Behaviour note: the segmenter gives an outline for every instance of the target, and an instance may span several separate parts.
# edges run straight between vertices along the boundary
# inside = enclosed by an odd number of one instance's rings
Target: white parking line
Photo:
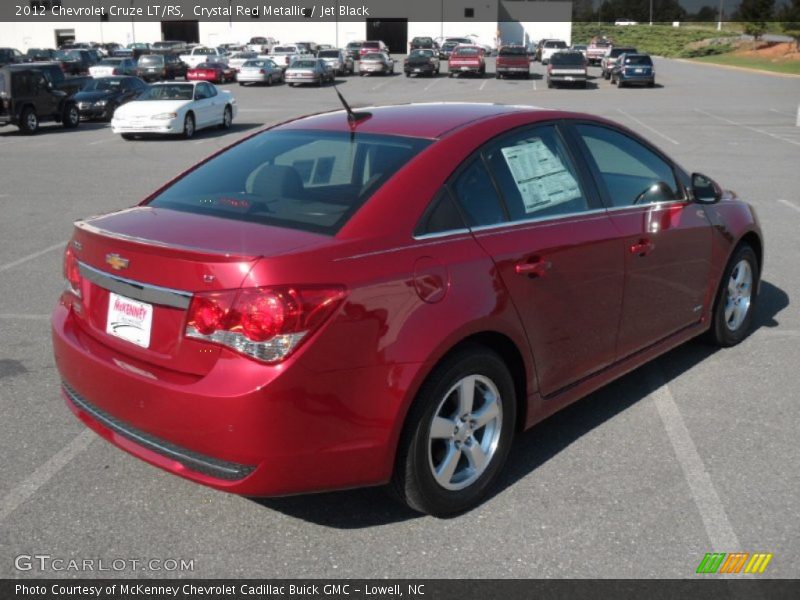
[[[673,139],[650,126],[646,124],[639,119],[628,113],[622,109],[617,108],[617,111],[634,121],[638,124],[647,129],[658,135],[664,139],[676,145],[679,145],[679,142]]]
[[[433,81],[423,88],[426,91],[430,89],[439,82],[442,78],[443,77],[435,77]]]
[[[38,251],[6,264],[0,266],[0,273],[8,270],[55,250],[64,248],[67,242],[63,241]]]
[[[207,140],[198,140],[194,142],[194,145],[198,145],[203,143]]]
[[[714,115],[698,108],[694,108],[695,111],[720,121],[756,132],[784,142],[799,146],[800,146],[800,142],[788,139],[773,133],[728,119]]]
[[[74,458],[88,447],[97,436],[90,430],[86,429],[78,435],[69,443],[46,462],[35,470],[29,477],[10,491],[0,502],[0,524],[4,521],[7,517],[32,496]]]
[[[537,89],[536,82],[535,78],[532,82],[533,91],[536,91]]]
[[[799,206],[788,200],[782,199],[778,199],[777,201],[782,204],[798,212],[800,212],[800,206]]]
[[[96,140],[98,141],[91,142],[87,145],[96,145],[104,143],[111,141],[112,141],[116,138],[107,138],[109,139]]]
[[[479,91],[484,89],[487,83],[488,83],[488,79],[485,79],[479,88]]]
[[[795,114],[784,111],[778,110],[779,109],[770,108],[770,111],[776,113],[783,115],[789,116],[793,118],[797,116]]]
[[[683,418],[667,385],[662,376],[651,367],[648,372],[649,383],[654,390],[651,394],[662,422],[665,429],[701,517],[712,547],[715,552],[729,552],[740,548],[739,541],[726,514],[724,507],[686,426]]]
[[[384,86],[390,83],[396,79],[398,79],[398,77],[391,75],[393,76],[384,76],[386,79],[371,88],[372,91],[379,89]]]

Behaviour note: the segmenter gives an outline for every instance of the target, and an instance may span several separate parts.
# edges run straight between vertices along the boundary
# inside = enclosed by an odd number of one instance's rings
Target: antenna
[[[352,109],[343,96],[339,91],[337,86],[335,82],[334,82],[333,86],[336,93],[343,106],[347,113],[347,117],[351,124],[356,124],[360,121],[371,117],[371,113],[367,112],[356,112]]]

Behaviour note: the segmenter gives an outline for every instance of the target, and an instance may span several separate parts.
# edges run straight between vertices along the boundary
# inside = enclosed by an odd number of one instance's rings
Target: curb
[[[676,58],[675,61],[689,64],[713,67],[725,69],[773,76],[793,79],[800,78],[800,74],[781,73],[759,69],[746,67],[719,64],[710,62],[705,62],[689,59]]]

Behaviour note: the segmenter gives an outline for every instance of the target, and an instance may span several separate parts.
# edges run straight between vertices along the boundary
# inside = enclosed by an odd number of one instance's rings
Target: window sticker
[[[531,213],[582,197],[577,181],[560,160],[546,145],[540,138],[532,138],[523,145],[502,148],[501,150],[522,198],[526,213]]]

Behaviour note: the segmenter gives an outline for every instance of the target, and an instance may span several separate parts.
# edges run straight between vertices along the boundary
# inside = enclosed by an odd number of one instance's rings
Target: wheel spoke
[[[436,416],[432,422],[430,436],[433,439],[449,439],[453,434],[455,426],[454,422],[445,418]]]
[[[475,422],[474,430],[478,430],[486,425],[496,418],[499,414],[499,407],[497,399],[494,395],[490,395],[480,411],[473,413],[473,419]]]
[[[471,467],[478,473],[481,473],[487,461],[487,456],[479,443],[472,438],[471,443],[463,445],[462,449]]]
[[[744,278],[745,274],[745,267],[743,263],[739,263],[735,270],[735,275],[734,279],[737,286],[741,284]]]
[[[476,381],[475,377],[465,377],[460,383],[458,390],[458,415],[461,416],[470,414],[473,409],[474,396]]]
[[[730,324],[734,312],[735,304],[730,300],[726,305],[724,313],[725,321]]]
[[[436,470],[436,478],[443,486],[448,486],[450,483],[461,456],[461,450],[451,444],[448,449],[448,453],[442,462]]]

